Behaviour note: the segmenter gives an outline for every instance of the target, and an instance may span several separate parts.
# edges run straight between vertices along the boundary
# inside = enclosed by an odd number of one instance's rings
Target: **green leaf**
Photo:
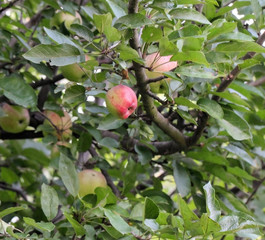
[[[178,48],[177,48],[176,44],[171,41],[166,37],[162,37],[159,42],[159,51],[161,56],[165,56],[174,54],[178,52]]]
[[[92,143],[92,137],[90,133],[85,131],[84,130],[81,134],[79,139],[77,148],[79,152],[83,152],[87,151],[90,147]]]
[[[59,203],[59,199],[57,193],[51,186],[44,184],[42,184],[41,191],[41,206],[44,213],[48,220],[51,220],[56,217],[58,210]]]
[[[86,91],[85,87],[84,87],[80,85],[75,85],[66,89],[65,94],[63,97],[63,102],[68,104],[77,103],[81,102],[82,103],[86,101],[85,91]]]
[[[60,175],[65,186],[69,192],[69,193],[75,197],[77,196],[79,189],[79,184],[78,179],[77,172],[74,165],[73,161],[63,154],[60,155],[59,166],[59,175]]]
[[[185,168],[181,165],[174,159],[172,163],[173,170],[173,174],[177,189],[180,195],[183,197],[187,196],[190,193],[191,189],[191,183],[189,175]]]
[[[96,27],[100,33],[103,33],[105,29],[106,28],[111,27],[112,23],[112,17],[110,13],[106,13],[108,14],[99,14],[101,15],[94,14],[93,17],[94,22]]]
[[[122,234],[113,227],[111,226],[107,226],[103,224],[101,224],[101,225],[108,234],[114,239],[121,239],[123,236],[123,234]]]
[[[23,155],[29,160],[33,162],[37,162],[43,166],[48,166],[50,162],[50,160],[42,151],[32,147],[33,148],[25,148],[22,152]],[[38,156],[38,158],[35,157]]]
[[[104,213],[105,215],[109,220],[112,226],[118,231],[123,234],[127,234],[132,232],[131,228],[125,221],[121,216],[108,209],[104,209]]]
[[[179,105],[186,106],[193,109],[200,109],[200,107],[196,104],[195,104],[188,99],[184,97],[180,96],[181,97],[178,97],[174,99],[175,103]]]
[[[218,37],[213,39],[210,41],[211,43],[214,42],[231,41],[254,41],[254,39],[250,36],[246,34],[239,32],[235,32],[237,33],[227,33],[223,34],[223,33],[219,36]]]
[[[233,153],[238,156],[244,161],[255,167],[257,167],[256,163],[245,150],[234,145],[230,144],[229,145],[224,147],[226,150],[232,153]]]
[[[209,64],[205,57],[205,56],[202,52],[198,51],[187,51],[183,52],[179,52],[173,55],[173,58],[172,56],[171,61],[189,61],[200,64],[204,64],[205,66],[209,67]]]
[[[188,230],[192,230],[192,231],[194,235],[199,234],[199,235],[203,233],[202,232],[198,216],[191,210],[186,202],[182,199],[180,195],[178,195],[177,203],[182,217],[184,221],[184,227]]]
[[[206,112],[212,117],[218,119],[222,119],[224,114],[222,107],[215,101],[211,100],[207,98],[201,98],[203,99],[199,99],[197,103],[201,108],[202,109]]]
[[[76,34],[89,42],[93,40],[93,34],[88,27],[78,24],[72,24],[71,26],[71,30],[75,32]]]
[[[236,166],[237,167],[227,167],[227,171],[232,174],[238,177],[240,177],[251,181],[256,180],[258,179],[254,177],[242,169]]]
[[[177,112],[181,117],[182,118],[185,120],[194,124],[197,125],[197,122],[195,120],[188,112],[180,110],[177,110]]]
[[[79,49],[81,49],[80,46],[79,46],[72,41],[72,40],[61,33],[55,30],[47,29],[49,28],[44,27],[44,30],[49,37],[57,43],[60,44],[68,44],[73,46]]]
[[[251,2],[251,6],[254,13],[255,19],[256,17],[256,22],[255,22],[259,30],[260,29],[263,27],[264,27],[264,19],[263,8],[261,6],[259,1],[257,0],[252,0]]]
[[[159,209],[158,207],[153,200],[147,197],[145,198],[144,209],[144,215],[143,220],[148,219],[156,219],[159,215]]]
[[[221,27],[217,26],[211,26],[211,30],[210,28],[209,32],[207,36],[207,39],[210,40],[219,36],[220,35],[234,31],[237,25],[235,22],[224,22]]]
[[[114,139],[109,137],[104,137],[106,138],[103,138],[100,140],[98,142],[99,145],[104,146],[108,148],[118,148],[120,146],[119,142]]]
[[[265,48],[258,44],[254,42],[231,42],[229,43],[223,43],[219,44],[216,48],[216,51],[223,52],[250,52],[265,53]]]
[[[185,154],[189,157],[199,160],[216,164],[221,165],[228,165],[229,162],[222,156],[212,151],[208,151],[208,150],[204,148],[199,151],[190,151]]]
[[[138,145],[135,145],[134,148],[136,153],[137,153],[139,160],[142,165],[144,165],[150,162],[151,161],[153,156],[151,151],[147,147]]]
[[[85,235],[86,231],[82,225],[72,217],[69,213],[65,212],[63,213],[64,215],[70,223],[74,229],[75,232],[77,236],[81,236]]]
[[[114,42],[120,40],[121,36],[121,34],[119,30],[113,27],[108,27],[110,28],[106,28],[104,31],[105,34],[109,42]]]
[[[41,221],[42,222],[37,222],[33,219],[28,217],[23,217],[23,219],[26,224],[38,229],[42,231],[46,231],[50,232],[54,230],[55,226],[53,223],[49,222],[45,222]]]
[[[109,6],[112,12],[116,18],[119,18],[127,14],[125,11],[125,10],[115,3],[115,1],[109,0],[105,0],[106,2]]]
[[[152,24],[152,21],[150,19],[143,15],[139,13],[133,13],[135,14],[130,14],[122,17],[117,20],[115,24],[122,24],[128,27],[129,28],[133,28],[142,27],[146,25]]]
[[[251,99],[252,95],[258,96],[263,98],[264,100],[265,96],[264,93],[259,89],[258,88],[242,82],[238,81],[233,81],[230,85],[229,87],[242,94],[248,98],[249,99]]]
[[[28,84],[19,76],[14,74],[7,77],[4,77],[0,79],[0,88],[2,88],[4,92],[4,95],[9,99],[13,101],[17,104],[22,106],[26,108],[34,108],[37,104],[37,97],[35,92],[32,87]]]
[[[102,206],[114,204],[118,203],[117,202],[117,198],[110,188],[108,186],[107,188],[101,187],[97,187],[95,190],[95,192],[97,196],[97,203],[95,204]]]
[[[24,206],[13,207],[7,208],[0,212],[0,219],[10,214],[18,211],[25,210],[27,209],[27,206],[22,205]]]
[[[204,192],[205,190],[206,202],[207,211],[209,215],[209,216],[212,220],[216,221],[220,218],[221,214],[221,212],[219,204],[216,198],[215,197],[215,191],[210,182],[207,183],[207,184],[203,186]]]
[[[248,103],[240,96],[237,93],[233,92],[226,91],[224,92],[210,92],[213,94],[226,99],[233,103],[247,107],[250,107]]]
[[[19,181],[20,178],[18,176],[12,169],[4,167],[1,167],[0,175],[2,180],[4,180],[6,183],[11,184],[12,184]],[[1,215],[0,217],[1,219]]]
[[[45,61],[50,63],[50,65],[61,66],[63,66],[79,62],[81,61],[81,54],[79,50],[75,47],[71,45],[67,44],[53,45],[49,45],[41,44],[34,47],[24,54],[23,55],[24,58],[35,63],[40,63],[41,61]]]
[[[249,6],[251,4],[250,1],[237,1],[231,5],[229,3],[229,6],[224,7],[220,8],[220,10],[215,14],[215,18],[216,17],[223,15],[228,12],[233,10],[234,9],[246,6]]]
[[[140,63],[143,63],[143,60],[139,58],[139,56],[137,52],[137,51],[130,47],[124,44],[120,44],[117,49],[120,54],[120,58],[126,61],[128,60],[132,60],[136,61]]]
[[[108,115],[101,121],[100,122],[100,123],[97,129],[102,130],[108,130],[120,128],[125,122],[125,120],[121,119],[119,119],[116,117],[110,114]]]
[[[193,64],[189,64],[187,65],[183,65],[179,67],[175,70],[175,72],[181,75],[198,78],[213,79],[217,78],[218,77],[217,73],[211,70],[206,68],[206,67],[202,65]]]
[[[174,18],[184,20],[188,20],[198,22],[204,24],[211,24],[206,17],[197,11],[193,10],[194,9],[183,8],[175,9],[171,11],[170,12],[170,16],[171,14]]]
[[[112,15],[109,13],[105,14],[101,14],[101,15],[94,14],[93,16],[94,22],[99,32],[104,33],[109,41],[112,42],[117,41],[121,38],[121,34],[120,33],[116,28],[112,27]]]
[[[218,122],[221,127],[223,127],[232,138],[239,141],[242,140],[244,140],[252,138],[252,135],[250,131],[250,128],[247,122],[232,111],[230,110],[224,110],[224,115],[223,119],[219,119]]]
[[[142,39],[146,42],[154,42],[160,40],[163,36],[163,34],[161,28],[152,26],[145,26],[142,33]]]
[[[217,193],[222,194],[222,199],[224,202],[224,196],[232,205],[230,208],[227,203],[226,205],[233,211],[234,211],[234,208],[237,209],[237,210],[251,215],[251,210],[249,210],[245,204],[245,203],[242,202],[238,197],[233,195],[233,194],[229,192],[228,193],[226,189],[216,186],[215,188]]]
[[[200,220],[200,221],[204,235],[206,235],[212,233],[216,233],[220,231],[221,230],[221,226],[216,222],[207,216],[209,215],[205,213],[204,212]]]

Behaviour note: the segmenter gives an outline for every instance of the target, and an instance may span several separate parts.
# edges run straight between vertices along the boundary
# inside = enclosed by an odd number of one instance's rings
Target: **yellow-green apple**
[[[56,136],[58,140],[62,140],[63,141],[68,140],[72,133],[71,129],[72,125],[71,116],[65,111],[62,113],[65,115],[61,116],[56,113],[52,111],[47,110],[47,111],[43,112],[47,119],[44,122],[44,124],[48,124],[54,128],[54,131],[51,132],[52,135]]]
[[[156,78],[162,76],[164,72],[168,72],[172,70],[177,67],[177,61],[170,61],[172,55],[166,56],[160,56],[159,52],[157,52],[146,56],[145,61],[146,66],[150,69],[146,70],[146,74],[149,79]],[[168,78],[166,78],[162,80],[157,82],[150,83],[150,86],[151,90],[155,93],[163,93],[167,92],[168,86],[168,82],[172,79]]]
[[[84,82],[87,78],[87,71],[83,68],[81,68],[79,64],[75,63],[73,64],[62,66],[59,68],[65,78],[71,81],[76,82]],[[87,55],[85,55],[85,61],[87,61],[91,58]]]
[[[97,171],[91,169],[87,169],[78,173],[79,185],[79,195],[81,198],[88,194],[94,194],[97,187],[107,187],[107,183],[105,178],[103,174]]]
[[[107,92],[106,97],[106,104],[108,109],[110,113],[119,118],[124,119],[128,118],[135,110],[137,107],[137,98],[135,92],[129,87],[121,84],[114,87],[113,87]]]
[[[30,120],[30,116],[28,110],[20,106],[12,106],[6,103],[3,103],[1,108],[3,112],[5,115],[4,116],[0,118],[0,125],[3,130],[10,133],[19,133],[25,130],[26,128],[29,124]]]
[[[60,11],[56,13],[55,14],[51,20],[50,22],[50,26],[53,27],[59,28],[63,22],[67,30],[71,32],[71,25],[75,23],[81,24],[82,22],[81,16],[76,12],[75,16],[67,12],[61,11]]]

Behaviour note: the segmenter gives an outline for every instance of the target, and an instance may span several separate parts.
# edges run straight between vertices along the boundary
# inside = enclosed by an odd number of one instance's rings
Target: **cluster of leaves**
[[[0,45],[0,80],[1,102],[9,102],[28,108],[31,113],[30,126],[23,132],[18,134],[0,133],[0,238],[8,239],[181,239],[256,239],[263,236],[265,220],[264,208],[265,194],[264,180],[265,140],[265,90],[262,86],[265,74],[264,21],[264,1],[254,0],[234,1],[222,0],[162,0],[144,1],[109,0],[73,1],[25,0],[2,3],[0,10]],[[159,51],[162,56],[172,55],[171,60],[178,61],[178,67],[172,72],[165,72],[165,76],[171,78],[166,93],[152,93],[141,74],[144,70],[144,55]],[[128,120],[117,119],[109,114],[104,104],[104,99],[107,89],[122,82],[137,91],[139,108]],[[42,111],[48,109],[62,114],[62,108],[70,113],[74,123],[72,137],[58,142],[43,123]],[[78,196],[77,172],[85,168],[96,168],[105,174],[109,188],[96,188],[96,195],[88,195],[81,200]],[[83,82],[69,82],[60,73],[60,66],[78,63],[87,76]],[[78,11],[83,22],[76,21],[68,28],[62,22],[60,26],[51,26],[51,20],[56,13],[63,10],[74,16]],[[86,54],[90,60],[85,61]]]

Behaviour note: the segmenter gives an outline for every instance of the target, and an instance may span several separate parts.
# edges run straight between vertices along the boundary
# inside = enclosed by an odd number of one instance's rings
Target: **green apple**
[[[106,97],[106,104],[108,109],[110,113],[119,118],[124,119],[128,118],[135,110],[137,107],[137,98],[135,93],[130,87],[123,85],[120,84],[112,88],[107,92]]]
[[[84,82],[87,78],[87,70],[83,68],[80,67],[79,64],[75,63],[73,64],[62,66],[59,68],[64,77],[69,80],[75,82]],[[91,58],[87,55],[85,55],[85,61],[91,60]]]
[[[146,74],[149,79],[156,78],[162,76],[164,72],[168,72],[172,70],[177,67],[177,61],[170,61],[172,55],[166,56],[162,56],[157,52],[146,56],[145,60],[146,66],[146,67],[150,68],[150,70],[146,70]],[[155,93],[164,93],[168,92],[168,82],[172,79],[168,78],[167,78],[160,81],[152,83],[150,83],[150,89]]]
[[[94,194],[97,187],[107,187],[107,183],[105,178],[103,174],[97,171],[91,169],[87,169],[78,173],[79,185],[79,195],[81,198],[88,194]]]
[[[63,116],[61,116],[56,113],[52,111],[45,111],[44,114],[45,115],[47,119],[44,122],[44,124],[47,124],[53,127],[54,129],[55,130],[50,133],[58,138],[57,139],[63,142],[68,139],[69,139],[72,133],[71,129],[72,125],[72,123],[70,115],[65,111]]]
[[[4,103],[1,108],[5,115],[6,116],[1,117],[0,120],[0,125],[3,130],[10,133],[19,133],[25,130],[26,128],[29,124],[30,120],[30,116],[28,110],[20,106],[12,106],[6,103]]]
[[[81,16],[76,12],[76,14],[75,16],[67,12],[61,11],[60,11],[56,13],[55,14],[51,20],[50,22],[50,26],[53,27],[59,28],[63,22],[67,30],[71,32],[71,24],[72,24],[76,23],[81,24],[82,22]]]
[[[76,63],[75,63],[73,64],[72,64],[60,67],[59,69],[60,69],[64,77],[69,80],[75,82],[83,82],[87,77],[87,76],[84,70]]]

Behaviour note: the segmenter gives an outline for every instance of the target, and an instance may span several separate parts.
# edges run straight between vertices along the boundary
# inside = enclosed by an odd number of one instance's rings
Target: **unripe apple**
[[[2,110],[5,114],[5,116],[1,117],[0,120],[0,125],[3,130],[10,133],[18,133],[24,131],[29,124],[30,120],[30,116],[28,110],[20,106],[12,106],[6,103],[4,103],[1,108],[2,108]]]
[[[55,130],[51,133],[56,136],[58,140],[62,140],[62,141],[66,140],[71,136],[72,132],[70,128],[72,127],[72,123],[70,115],[65,111],[63,116],[60,116],[56,113],[52,111],[45,111],[44,113],[47,118],[44,122],[44,124],[48,124],[52,126],[54,129]]]
[[[87,74],[86,70],[81,68],[78,63],[75,63],[73,64],[62,66],[59,68],[61,71],[64,77],[69,80],[75,82],[84,82],[87,78]],[[85,55],[85,61],[87,61],[91,58],[87,55]]]
[[[164,72],[168,72],[172,70],[177,67],[177,61],[170,61],[172,55],[166,56],[162,56],[161,57],[159,53],[152,53],[154,54],[147,55],[145,59],[146,65],[146,67],[150,68],[150,70],[146,70],[146,74],[149,79],[156,78],[162,76]],[[168,84],[166,81],[170,81],[172,79],[168,78],[167,78],[157,82],[151,83],[150,84],[151,91],[155,93],[163,93],[167,92]]]
[[[137,107],[137,98],[135,93],[130,87],[123,85],[120,84],[112,88],[107,92],[106,97],[106,104],[108,109],[110,113],[119,118],[125,119],[129,117],[135,110]]]
[[[75,16],[67,12],[61,11],[60,11],[56,13],[55,14],[51,20],[50,25],[52,27],[60,28],[58,27],[63,23],[68,31],[71,31],[71,24],[77,23],[81,24],[82,22],[81,16],[76,12]]]
[[[91,169],[87,169],[78,173],[79,185],[79,195],[81,198],[88,194],[94,194],[97,187],[107,187],[107,183],[105,178],[103,174],[97,171]]]

